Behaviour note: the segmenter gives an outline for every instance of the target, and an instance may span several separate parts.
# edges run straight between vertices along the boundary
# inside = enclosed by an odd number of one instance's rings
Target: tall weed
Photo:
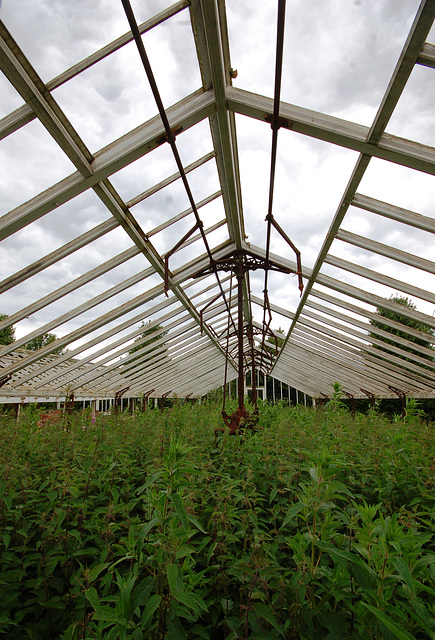
[[[434,533],[434,427],[415,415],[406,421],[391,422],[374,413],[353,416],[341,406],[338,388],[335,405],[322,411],[263,404],[257,432],[240,437],[214,436],[221,419],[217,406],[179,404],[163,411],[148,410],[136,416],[99,416],[94,424],[85,415],[70,416],[70,423],[38,427],[35,408],[30,409],[19,424],[5,420],[0,425],[2,440],[0,494],[0,632],[10,640],[60,638],[65,640],[104,639],[249,639],[276,638],[385,639],[434,638],[435,574]]]

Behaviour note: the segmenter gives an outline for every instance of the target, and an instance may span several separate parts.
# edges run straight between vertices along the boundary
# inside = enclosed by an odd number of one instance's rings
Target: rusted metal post
[[[253,328],[251,323],[248,328],[248,337],[251,349],[251,385],[252,403],[255,407],[257,404],[257,382],[256,369],[255,354],[253,334]]]
[[[354,395],[351,393],[343,390],[343,393],[349,398],[351,407],[352,416],[355,417],[356,413],[356,408]]]
[[[166,399],[172,391],[169,391],[161,395],[161,404],[160,408],[162,412],[164,410],[165,402]]]
[[[117,416],[119,411],[120,402],[123,395],[130,387],[126,387],[116,392],[115,396],[114,411],[115,416]]]
[[[243,343],[244,334],[243,327],[243,291],[244,271],[242,265],[237,265],[236,272],[238,287],[238,406],[241,411],[244,407],[244,368],[243,364],[244,360]]]
[[[371,392],[362,388],[361,387],[361,391],[369,398],[370,404],[370,408],[373,409],[375,404],[376,399],[374,394]]]
[[[153,393],[155,389],[153,387],[153,389],[143,394],[142,403],[142,411],[143,413],[148,405],[149,398],[151,394],[152,393]]]
[[[388,388],[392,391],[398,396],[401,401],[402,407],[402,412],[400,416],[400,418],[404,420],[406,416],[407,412],[406,406],[407,402],[406,393],[403,391],[388,384]]]

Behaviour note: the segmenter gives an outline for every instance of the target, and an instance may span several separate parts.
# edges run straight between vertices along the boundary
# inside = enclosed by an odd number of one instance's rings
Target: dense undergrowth
[[[407,422],[392,422],[373,412],[353,417],[337,404],[320,410],[263,405],[258,432],[241,437],[215,436],[214,429],[222,424],[217,406],[179,405],[163,412],[148,410],[139,416],[99,416],[94,425],[87,414],[74,416],[70,425],[36,426],[37,413],[31,410],[22,415],[20,423],[5,419],[1,424],[0,541],[0,631],[9,639],[193,639],[402,639],[435,638],[434,427],[409,414]]]

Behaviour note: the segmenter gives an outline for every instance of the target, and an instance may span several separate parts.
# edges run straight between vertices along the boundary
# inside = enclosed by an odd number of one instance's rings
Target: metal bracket
[[[375,402],[376,399],[374,394],[371,392],[362,388],[359,389],[369,398],[371,408],[374,406]]]
[[[130,387],[128,386],[116,392],[115,395],[114,411],[116,416],[118,415],[119,407],[121,398],[124,394]]]
[[[4,385],[11,380],[12,376],[12,374],[9,374],[1,378],[0,379],[0,387],[4,386]]]
[[[392,386],[388,385],[388,388],[392,391],[398,396],[401,401],[402,405],[402,412],[400,416],[403,420],[405,417],[407,412],[406,407],[406,393],[403,391],[399,389]]]
[[[156,139],[156,144],[161,145],[168,141],[169,145],[174,143],[177,135],[183,131],[183,127],[181,126],[177,128],[175,128],[170,130],[170,134],[166,133]]]

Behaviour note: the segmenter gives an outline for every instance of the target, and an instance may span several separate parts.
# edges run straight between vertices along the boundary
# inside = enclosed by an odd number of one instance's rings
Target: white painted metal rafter
[[[218,203],[224,209],[221,218],[198,228],[179,249],[193,251],[188,260],[167,273],[164,253],[157,248],[163,237],[171,236],[173,246],[182,238],[174,231],[195,213],[191,206],[169,215],[162,211],[161,220],[151,229],[144,228],[135,212],[180,179],[180,171],[164,176],[144,191],[142,186],[128,199],[123,199],[110,178],[139,160],[149,157],[164,143],[165,129],[158,114],[92,154],[55,99],[53,92],[134,40],[128,31],[45,84],[4,25],[0,23],[0,69],[26,103],[0,120],[0,141],[38,119],[76,171],[0,217],[0,240],[6,240],[50,214],[57,215],[65,204],[92,189],[108,218],[0,281],[0,293],[10,292],[47,270],[115,232],[124,232],[130,244],[77,277],[7,312],[10,317],[0,322],[0,330],[43,311],[47,320],[0,351],[0,378],[13,377],[0,388],[0,399],[23,397],[61,397],[67,388],[81,397],[112,397],[118,389],[129,386],[126,396],[136,397],[145,394],[202,395],[223,383],[227,352],[228,308],[234,328],[237,323],[236,298],[229,303],[230,286],[225,275],[225,301],[220,283],[209,276],[201,280],[191,279],[211,262],[207,251],[197,249],[203,239],[225,230],[225,241],[210,248],[214,260],[225,259],[237,250],[264,260],[266,250],[247,243],[240,174],[236,119],[244,116],[270,125],[275,100],[233,86],[226,12],[224,0],[181,0],[138,26],[141,35],[183,12],[190,21],[197,54],[202,86],[165,109],[171,128],[187,138],[193,126],[208,121],[213,147],[183,168],[189,179],[204,166],[214,167],[220,185],[195,204],[196,211]],[[301,267],[305,288],[298,307],[291,309],[272,299],[271,310],[291,324],[283,348],[270,369],[273,376],[314,397],[331,394],[331,382],[338,381],[353,397],[366,397],[367,391],[383,398],[394,395],[391,386],[420,397],[435,395],[435,377],[431,350],[398,336],[395,344],[381,350],[389,333],[374,326],[379,308],[400,313],[435,330],[433,315],[402,307],[373,291],[373,283],[435,305],[433,289],[425,284],[424,274],[435,275],[434,261],[344,228],[350,210],[387,220],[422,232],[433,243],[434,219],[358,192],[372,158],[427,175],[435,175],[435,148],[387,132],[388,125],[416,64],[434,69],[435,46],[426,41],[435,17],[435,0],[422,0],[399,59],[372,124],[368,126],[281,101],[279,111],[279,126],[299,136],[313,138],[360,154],[313,267]],[[370,263],[362,264],[339,251],[343,248],[421,272],[421,286],[400,279]],[[136,263],[141,256],[146,260],[112,285],[73,304],[68,296],[78,295],[100,278]],[[257,327],[253,308],[261,308],[264,302],[251,293],[249,274],[244,280],[244,321]],[[33,353],[22,349],[31,339],[53,328],[62,333],[55,342]],[[141,321],[159,337],[162,330],[167,333],[133,355],[129,353],[133,344],[146,344]],[[271,261],[296,273],[296,262],[272,253]],[[435,336],[410,328],[408,335],[435,345]],[[235,359],[231,356],[226,380],[236,377]],[[66,300],[62,314],[51,311],[59,300]],[[229,353],[234,355],[235,333],[231,332]],[[254,353],[261,353],[260,339],[254,339]],[[385,319],[385,326],[398,329],[396,322]],[[57,348],[71,349],[62,355],[53,355]],[[169,298],[165,297],[165,279],[169,286]]]

